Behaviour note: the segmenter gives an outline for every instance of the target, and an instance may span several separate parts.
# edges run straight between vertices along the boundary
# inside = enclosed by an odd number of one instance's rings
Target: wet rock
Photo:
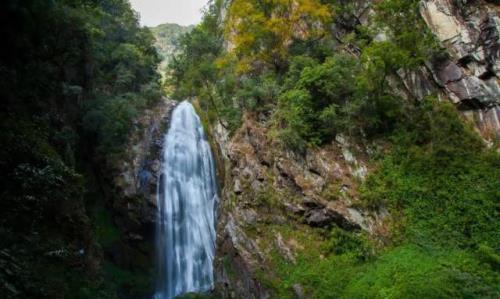
[[[469,42],[468,34],[466,36],[467,31],[463,29],[460,23],[452,12],[452,8],[448,1],[444,0],[433,0],[429,1],[421,1],[421,10],[423,18],[429,27],[436,35],[440,41],[447,41],[461,36],[465,41]]]
[[[271,217],[271,221],[273,224],[284,225],[287,223],[287,218],[283,215],[277,214],[273,214]]]
[[[308,225],[315,227],[325,227],[329,226],[333,224],[333,220],[331,216],[329,214],[326,209],[316,209],[306,212],[306,221]]]
[[[312,149],[301,155],[274,147],[267,139],[266,126],[245,113],[241,128],[236,131],[230,140],[223,140],[216,143],[223,148],[219,151],[228,153],[225,166],[228,170],[225,184],[221,196],[221,213],[218,229],[216,265],[217,289],[222,298],[265,298],[268,293],[258,282],[259,273],[271,271],[268,261],[269,255],[268,246],[275,247],[291,264],[296,258],[293,250],[297,247],[277,233],[271,236],[262,233],[262,225],[271,224],[281,227],[292,227],[296,224],[303,228],[300,222],[305,222],[314,227],[330,227],[336,225],[349,230],[360,229],[360,225],[353,221],[365,222],[362,213],[352,216],[348,209],[349,205],[343,197],[331,203],[324,199],[322,193],[329,184],[338,181],[354,190],[357,183],[351,179],[359,168],[366,169],[364,156],[357,156],[361,150],[352,151],[348,157],[352,160],[347,161],[342,152],[342,147],[351,145],[346,141],[340,145],[333,143],[318,149]],[[275,190],[276,195],[272,203],[260,203],[256,205],[254,200],[262,190]],[[375,218],[372,226],[376,228],[377,223]],[[239,194],[235,200],[234,193]]]
[[[263,181],[255,180],[253,182],[252,180],[251,186],[252,190],[256,193],[257,193],[261,190],[263,185],[262,182]]]
[[[130,233],[128,236],[129,239],[133,241],[143,241],[144,239],[144,237],[138,234]]]
[[[351,151],[351,143],[343,136],[339,134],[336,136],[336,140],[340,145],[343,157],[347,164],[350,173],[354,176],[362,180],[365,180],[368,170],[365,164],[362,160],[358,159],[356,155]]]
[[[500,135],[500,126],[493,122],[483,123],[480,116],[500,105],[500,46],[500,19],[498,15],[498,7],[489,5],[482,1],[423,0],[421,4],[421,14],[431,31],[446,49],[448,56],[445,60],[431,62],[428,66],[437,84],[445,88],[439,98],[444,98],[456,103],[464,114],[479,116],[475,121],[479,130],[485,138],[489,139],[493,135]],[[488,130],[483,129],[488,126]]]
[[[358,225],[364,230],[369,231],[370,229],[366,222],[367,218],[358,210],[353,208],[347,208],[347,210],[349,214],[350,221]]]
[[[239,224],[230,213],[223,221],[226,221],[223,231],[219,231],[215,269],[216,287],[215,293],[217,298],[247,298],[252,299],[269,298],[269,294],[253,276],[254,271],[259,268],[262,262],[262,257],[254,241],[247,236],[242,230]]]
[[[234,247],[237,249],[241,256],[253,266],[256,266],[257,261],[253,258],[252,253],[260,253],[253,239],[247,237],[247,236],[234,219],[234,218],[231,214],[225,227],[225,231],[230,238]]]
[[[467,111],[463,112],[466,118],[472,122],[476,124],[476,125],[482,133],[482,135],[490,140],[495,140],[496,138],[500,138],[500,106],[495,106],[489,109],[479,110],[475,110]]]

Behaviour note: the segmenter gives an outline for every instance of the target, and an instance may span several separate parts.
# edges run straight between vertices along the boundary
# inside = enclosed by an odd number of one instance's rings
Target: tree
[[[315,0],[253,0],[249,1],[241,0],[236,0],[231,2],[225,26],[225,36],[229,45],[229,54],[236,56],[239,62],[237,68],[238,72],[242,73],[257,68],[260,62],[278,71],[282,71],[286,65],[288,56],[288,48],[294,40],[303,40],[322,37],[325,33],[325,29],[331,17],[328,7]]]

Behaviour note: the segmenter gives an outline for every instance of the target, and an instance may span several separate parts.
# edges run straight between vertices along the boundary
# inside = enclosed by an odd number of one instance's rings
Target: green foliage
[[[34,122],[21,119],[3,119],[7,122],[0,124],[0,139],[5,146],[0,151],[1,160],[0,167],[2,191],[0,203],[3,222],[8,223],[15,227],[24,231],[28,227],[40,221],[54,217],[58,217],[64,206],[69,205],[78,206],[78,201],[73,203],[72,200],[81,198],[83,189],[82,177],[73,170],[65,165],[56,150],[49,142],[49,136],[47,124],[42,120]]]
[[[277,97],[280,91],[280,88],[273,72],[266,72],[256,76],[249,75],[241,78],[239,88],[236,90],[235,95],[238,102],[244,108],[250,110],[267,112],[266,111],[269,107],[266,105],[273,102]]]
[[[115,155],[132,128],[133,118],[144,109],[154,104],[161,96],[156,70],[159,59],[153,44],[153,37],[149,30],[139,26],[137,17],[127,0],[90,1],[86,0],[56,1],[29,0],[23,1],[6,0],[2,4],[2,24],[0,31],[3,37],[4,49],[0,58],[0,95],[3,105],[0,114],[0,140],[4,146],[0,150],[0,173],[2,189],[0,196],[0,251],[10,256],[13,251],[18,258],[0,259],[0,298],[115,298],[116,290],[104,286],[98,264],[103,260],[92,234],[91,224],[85,208],[84,193],[90,175],[93,163],[109,161],[111,155]],[[4,271],[4,266],[15,271]]]
[[[202,99],[205,101],[211,100],[213,96],[213,86],[217,73],[214,62],[221,50],[223,41],[217,24],[218,12],[218,8],[217,4],[212,4],[206,13],[203,22],[191,31],[180,38],[178,49],[179,53],[173,57],[170,67],[172,73],[171,82],[176,88],[173,98],[182,99],[197,96],[209,97],[211,99]]]
[[[237,72],[247,72],[255,69],[254,65],[265,64],[279,71],[285,66],[288,55],[288,46],[291,40],[306,40],[315,39],[325,34],[325,29],[330,19],[331,15],[327,6],[316,0],[298,0],[293,5],[288,1],[245,1],[235,0],[230,3],[225,24],[225,35],[227,40],[235,46],[231,54],[237,58]]]
[[[265,207],[269,209],[275,208],[279,206],[280,201],[279,200],[279,194],[277,194],[276,190],[271,186],[268,186],[264,187],[256,194],[255,199],[255,203],[259,206]]]
[[[178,54],[173,57],[169,66],[170,70],[170,77],[167,83],[174,86],[173,98],[180,100],[198,97],[201,110],[206,113],[206,117],[210,123],[218,121],[232,132],[240,125],[241,111],[234,100],[234,90],[237,82],[231,70],[219,70],[217,60],[222,52],[224,42],[218,21],[220,16],[221,1],[210,2],[205,14],[202,23],[180,38]]]
[[[83,125],[88,135],[94,134],[100,142],[100,152],[108,155],[112,153],[120,150],[120,146],[126,141],[127,134],[131,128],[131,122],[137,115],[137,110],[134,106],[135,100],[131,94],[118,97],[93,101],[88,103],[88,112],[83,119]]]
[[[385,41],[374,41],[366,44],[366,30],[358,26],[355,31],[362,41],[361,59],[357,59],[350,55],[338,54],[329,56],[315,55],[325,60],[321,62],[308,57],[300,56],[292,58],[288,72],[285,77],[285,87],[279,96],[278,105],[275,115],[275,134],[285,147],[302,151],[309,145],[318,145],[330,141],[339,133],[357,136],[370,137],[390,134],[408,106],[402,99],[392,93],[387,79],[399,70],[410,70],[421,65],[429,57],[438,52],[437,43],[426,28],[418,13],[418,1],[407,1],[385,0],[376,5],[374,35],[383,32],[389,38]],[[332,1],[332,9],[338,13],[336,21],[349,28],[344,19],[347,15],[354,19],[353,10],[358,6],[357,2],[349,4]],[[318,43],[311,47],[322,47],[322,43]],[[356,40],[356,34],[350,38]],[[302,53],[311,52],[303,50]]]
[[[396,51],[404,53],[405,59],[401,62],[407,67],[415,67],[420,65],[427,59],[440,52],[440,46],[424,22],[420,15],[420,1],[416,0],[384,0],[375,5],[375,21],[378,31],[387,34],[390,41],[399,48]]]
[[[278,108],[275,114],[275,126],[278,131],[277,135],[286,147],[302,150],[308,145],[318,145],[330,141],[339,133],[361,134],[370,136],[390,130],[400,113],[400,108],[395,97],[387,92],[385,80],[381,86],[372,86],[367,79],[367,71],[363,69],[358,60],[348,55],[335,54],[320,65],[310,58],[298,57],[293,60],[284,85],[291,88],[285,90],[279,97]]]
[[[369,178],[364,188],[364,198],[369,205],[374,206],[385,204],[405,223],[404,238],[420,242],[432,242],[445,245],[474,248],[484,243],[493,248],[500,249],[500,233],[498,220],[498,191],[500,187],[499,155],[484,148],[480,139],[458,116],[453,106],[449,104],[427,101],[414,112],[414,119],[406,124],[409,128],[401,129],[394,137],[395,145],[392,153],[384,158],[378,171]]]
[[[115,265],[114,263],[106,262],[104,266],[104,270],[107,281],[111,288],[115,289],[115,291],[126,290],[130,296],[137,297],[144,297],[149,295],[149,290],[153,289],[152,287],[154,274],[153,276],[152,270],[146,275],[129,270],[124,269]]]
[[[155,46],[160,56],[162,61],[160,65],[160,71],[165,71],[173,56],[176,54],[179,41],[182,35],[192,30],[194,26],[183,26],[176,24],[172,24],[168,23],[166,24],[162,24],[155,27],[150,28],[155,37]]]
[[[323,246],[323,250],[329,253],[337,255],[347,254],[356,258],[360,260],[367,260],[371,257],[372,253],[371,245],[366,236],[359,234],[345,231],[339,228],[335,227],[331,231],[329,237]]]
[[[83,178],[72,169],[65,165],[54,144],[53,138],[58,141],[72,139],[62,137],[70,135],[65,131],[52,133],[45,119],[28,120],[21,118],[4,118],[0,125],[0,141],[4,146],[0,150],[0,175],[2,192],[0,196],[0,275],[1,282],[0,295],[9,298],[61,298],[53,295],[59,291],[67,290],[74,281],[57,278],[57,274],[70,263],[82,261],[71,254],[77,250],[70,240],[84,237],[87,218],[82,214]],[[83,284],[95,285],[85,274],[71,268],[70,275],[79,276]],[[61,256],[52,256],[47,253],[61,249]],[[58,266],[53,265],[55,259]],[[39,275],[38,270],[45,275]]]
[[[276,250],[272,253],[269,267],[276,272],[272,275],[264,273],[261,278],[274,293],[275,298],[293,298],[292,286],[299,284],[303,289],[307,297],[314,298],[495,298],[500,291],[498,287],[498,275],[486,264],[476,259],[474,255],[467,251],[434,247],[422,247],[410,244],[389,248],[376,254],[368,239],[359,234],[335,228],[326,238],[313,231],[297,227],[293,229],[287,228],[280,228],[285,238],[292,238],[302,246],[294,263],[284,259]],[[266,238],[275,238],[274,233],[270,231],[270,236],[260,236]]]
[[[290,90],[280,97],[280,101],[275,118],[276,126],[278,126],[277,137],[287,148],[293,148],[299,151],[304,151],[307,146],[306,140],[313,142],[317,141],[317,132],[310,123],[311,119],[313,119],[312,100],[307,91],[303,90]]]
[[[288,262],[277,252],[271,258],[277,277],[264,275],[264,279],[279,299],[292,297],[292,286],[300,284],[308,297],[315,298],[494,298],[500,294],[498,269],[499,261],[498,251],[500,238],[498,221],[499,159],[498,153],[485,148],[480,138],[459,116],[455,108],[450,104],[427,100],[409,111],[407,120],[398,124],[391,138],[393,142],[392,152],[383,158],[377,171],[369,176],[362,189],[362,197],[368,207],[377,208],[384,205],[390,209],[393,224],[394,244],[377,251],[370,240],[362,235],[335,228],[327,235],[323,234],[316,238],[308,231],[293,232],[293,237],[302,245],[295,264]]]
[[[427,250],[410,245],[396,248],[385,253],[373,263],[371,263],[349,282],[342,297],[347,298],[494,298],[499,291],[494,282],[484,277],[493,275],[487,269],[483,269],[470,255],[460,251]]]

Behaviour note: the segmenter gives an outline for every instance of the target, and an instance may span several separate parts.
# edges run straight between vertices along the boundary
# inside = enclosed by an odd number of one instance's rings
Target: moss
[[[472,256],[462,251],[453,250],[425,249],[411,245],[406,245],[388,251],[375,261],[364,267],[362,272],[355,276],[348,284],[342,297],[347,298],[492,298],[498,296],[498,284],[496,288],[493,280],[489,282],[487,276],[491,275],[488,269],[483,270]]]
[[[376,256],[366,259],[360,259],[355,247],[348,247],[358,243],[360,239],[351,233],[344,245],[335,244],[334,249],[343,248],[343,251],[329,252],[322,249],[329,240],[307,229],[301,230],[283,228],[281,232],[286,240],[292,236],[297,239],[302,248],[297,250],[296,262],[292,263],[284,258],[275,247],[271,249],[266,263],[269,268],[259,271],[256,276],[273,292],[275,298],[293,298],[293,285],[300,284],[308,298],[456,298],[463,297],[486,298],[493,297],[498,293],[492,273],[488,268],[483,269],[480,263],[469,253],[458,250],[444,250],[437,248],[423,248],[413,245],[406,245],[387,249]]]

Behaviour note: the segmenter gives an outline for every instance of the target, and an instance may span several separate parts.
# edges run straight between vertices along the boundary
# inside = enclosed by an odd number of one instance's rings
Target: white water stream
[[[158,201],[157,248],[158,278],[155,299],[170,299],[181,294],[192,292],[204,292],[213,288],[213,262],[215,251],[215,232],[216,210],[218,199],[214,159],[199,118],[190,102],[184,101],[177,106],[173,112],[168,132],[165,137],[163,156],[162,173],[158,190]]]

